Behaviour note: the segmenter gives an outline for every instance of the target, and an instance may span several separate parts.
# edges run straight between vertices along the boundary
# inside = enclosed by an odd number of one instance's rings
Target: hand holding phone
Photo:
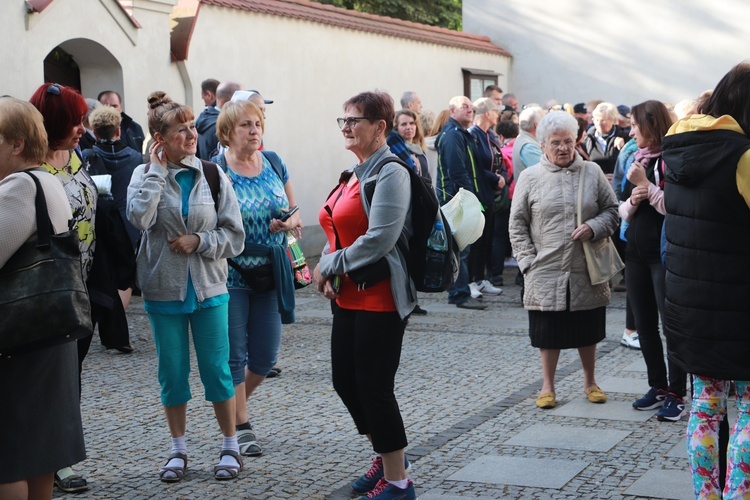
[[[299,206],[295,206],[290,208],[287,212],[283,213],[281,217],[278,219],[282,222],[285,222],[294,214],[299,210]]]

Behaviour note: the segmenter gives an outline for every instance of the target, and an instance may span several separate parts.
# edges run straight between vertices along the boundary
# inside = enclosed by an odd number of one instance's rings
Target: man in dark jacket
[[[121,115],[121,138],[125,144],[140,153],[143,153],[143,144],[145,137],[142,127],[129,116],[122,111],[122,99],[119,93],[113,90],[106,90],[99,93],[97,100],[103,104],[114,107]]]
[[[471,101],[466,96],[456,96],[449,101],[450,118],[441,131],[436,143],[438,154],[438,166],[437,195],[441,204],[445,204],[462,188],[479,196],[479,168],[474,159],[477,150],[474,137],[467,130],[472,123],[474,115],[474,109]],[[449,302],[461,308],[474,309],[485,309],[486,306],[471,296],[469,284],[468,258],[471,246],[469,244],[461,253],[461,262],[458,276],[452,288],[448,290]]]
[[[196,127],[198,134],[197,152],[196,156],[204,160],[210,160],[212,152],[217,148],[218,143],[218,139],[216,135],[216,123],[220,110],[217,108],[216,95],[217,88],[219,84],[218,80],[212,79],[208,79],[201,82],[202,94],[202,98],[206,107],[201,113],[196,121]]]

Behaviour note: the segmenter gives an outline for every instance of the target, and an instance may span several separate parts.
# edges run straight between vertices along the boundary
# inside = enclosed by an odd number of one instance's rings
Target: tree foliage
[[[322,3],[373,14],[401,19],[414,22],[457,30],[461,30],[462,22],[462,0],[314,0]]]

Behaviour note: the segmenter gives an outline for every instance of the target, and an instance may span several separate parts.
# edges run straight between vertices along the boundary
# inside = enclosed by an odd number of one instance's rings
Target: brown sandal
[[[163,482],[178,482],[182,480],[187,470],[187,455],[184,453],[175,452],[170,455],[165,465],[160,469],[159,474],[160,480]],[[183,467],[178,467],[174,466],[170,467],[166,465],[173,459],[179,459],[183,460]],[[171,472],[175,474],[176,477],[165,477],[166,472]]]
[[[236,479],[243,466],[241,455],[233,450],[225,450],[227,449],[221,451],[220,455],[220,459],[227,455],[232,456],[236,460],[238,464],[237,466],[231,465],[221,465],[221,464],[214,466],[214,477],[218,480],[225,480]],[[216,474],[221,471],[225,471],[230,474],[227,476]]]

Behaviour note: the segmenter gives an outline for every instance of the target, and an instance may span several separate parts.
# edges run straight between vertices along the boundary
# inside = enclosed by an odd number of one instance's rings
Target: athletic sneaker
[[[685,406],[684,399],[679,397],[672,393],[668,393],[665,400],[662,408],[657,413],[657,419],[660,421],[679,421],[685,413]]]
[[[483,281],[476,282],[476,286],[479,292],[483,294],[492,295],[499,295],[504,291],[500,288],[494,286],[490,281],[486,280],[481,280]]]
[[[402,489],[388,482],[385,478],[381,478],[373,490],[371,491],[365,496],[359,497],[362,499],[395,500],[416,500],[416,495],[412,480],[408,478],[408,483],[407,488]]]
[[[482,293],[479,289],[476,283],[470,283],[469,285],[471,296],[472,298],[477,299],[481,299],[482,297]]]
[[[372,459],[373,463],[371,467],[366,473],[351,484],[351,487],[354,492],[360,494],[365,494],[375,489],[378,483],[384,476],[384,472],[382,458],[381,456],[377,456]],[[404,462],[405,468],[408,471],[411,467],[411,465],[405,456]]]
[[[627,331],[624,331],[621,340],[620,344],[628,348],[640,350],[641,348],[637,332],[633,332],[632,334],[628,335]]]
[[[643,396],[643,397],[635,401],[632,405],[636,410],[652,410],[663,406],[667,397],[667,391],[653,387]]]

